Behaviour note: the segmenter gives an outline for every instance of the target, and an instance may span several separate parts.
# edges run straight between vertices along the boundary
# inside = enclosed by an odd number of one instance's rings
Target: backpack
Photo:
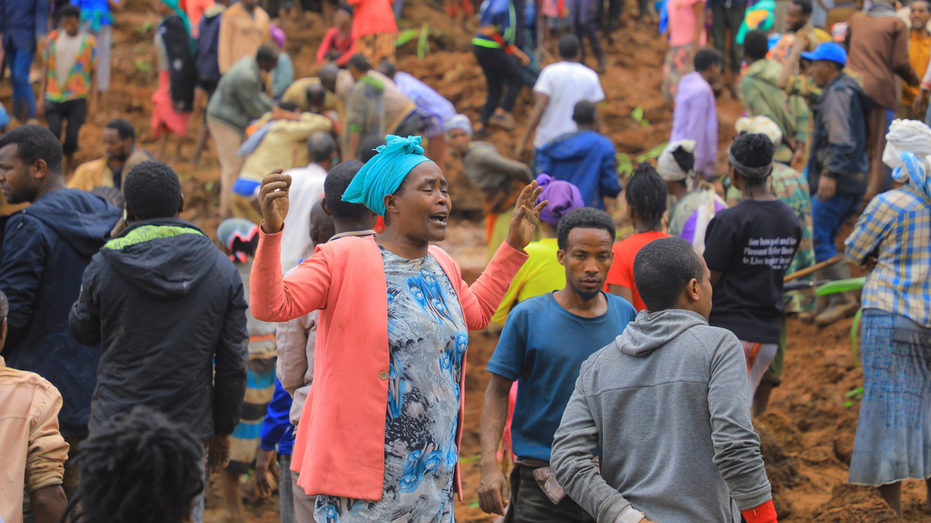
[[[165,47],[168,59],[170,82],[170,94],[173,107],[180,112],[189,112],[193,110],[196,75],[193,55],[186,25],[183,19],[175,15],[165,19],[159,28],[159,32]]]

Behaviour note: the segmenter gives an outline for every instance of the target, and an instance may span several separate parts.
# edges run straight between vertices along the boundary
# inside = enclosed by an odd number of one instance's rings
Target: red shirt
[[[341,38],[339,27],[333,27],[328,29],[318,49],[315,60],[319,63],[327,63],[326,55],[331,49],[335,49],[340,52],[341,56],[335,60],[336,65],[344,66],[353,55],[356,54],[356,48],[355,41],[351,34],[346,36],[345,38]]]
[[[613,245],[614,257],[614,262],[607,276],[604,288],[605,292],[609,292],[609,285],[618,285],[631,289],[633,296],[633,304],[638,312],[647,308],[640,296],[635,285],[633,266],[635,258],[640,249],[647,244],[657,239],[669,237],[665,232],[654,232],[638,233]]]

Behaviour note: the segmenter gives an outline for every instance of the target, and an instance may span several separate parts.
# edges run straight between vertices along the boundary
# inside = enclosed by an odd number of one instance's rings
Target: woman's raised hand
[[[537,186],[537,182],[533,181],[523,189],[516,203],[514,212],[512,216],[508,235],[506,239],[507,243],[518,250],[522,250],[532,241],[539,219],[540,213],[549,201],[544,201],[535,206],[534,204],[542,192],[542,188]]]

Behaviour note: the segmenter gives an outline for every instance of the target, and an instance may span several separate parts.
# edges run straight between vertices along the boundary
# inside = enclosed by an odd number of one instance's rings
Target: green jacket
[[[219,120],[235,128],[244,134],[251,121],[259,118],[273,108],[274,103],[265,93],[265,87],[258,64],[254,56],[246,56],[235,63],[221,78],[215,92],[208,103],[207,116]]]
[[[788,137],[792,137],[800,144],[806,143],[809,114],[807,107],[796,104],[791,111],[784,91],[778,87],[778,81],[782,71],[782,66],[773,60],[766,59],[755,62],[749,66],[741,83],[741,95],[744,106],[749,116],[767,116],[778,125],[783,134],[783,142],[776,150],[775,161],[786,162],[791,160],[792,152],[786,143]]]

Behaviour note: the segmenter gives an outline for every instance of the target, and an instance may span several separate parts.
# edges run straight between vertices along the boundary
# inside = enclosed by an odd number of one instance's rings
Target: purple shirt
[[[426,128],[423,134],[428,138],[433,138],[442,134],[445,121],[456,114],[453,104],[426,84],[405,72],[396,72],[394,81],[399,90],[407,97],[417,105],[417,113],[423,118]]]
[[[680,80],[676,97],[670,142],[686,139],[695,140],[695,170],[707,177],[714,176],[716,168],[718,137],[718,125],[715,96],[709,83],[696,71],[683,76]]]

